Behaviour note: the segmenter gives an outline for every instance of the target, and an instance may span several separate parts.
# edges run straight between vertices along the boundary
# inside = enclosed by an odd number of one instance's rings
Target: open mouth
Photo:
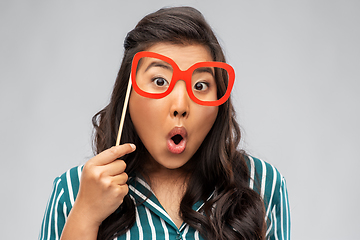
[[[187,132],[185,128],[183,127],[175,127],[175,128],[171,130],[168,136],[167,145],[168,150],[172,153],[176,154],[180,154],[181,153],[185,150],[187,141]]]
[[[179,134],[177,134],[171,138],[176,145],[178,145],[181,141],[182,139],[183,141],[183,137]]]

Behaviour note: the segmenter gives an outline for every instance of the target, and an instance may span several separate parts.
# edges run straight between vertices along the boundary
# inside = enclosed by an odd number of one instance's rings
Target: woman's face
[[[151,156],[149,160],[153,160],[161,167],[169,169],[176,169],[182,167],[194,154],[198,149],[213,125],[218,113],[218,107],[210,106],[203,106],[194,102],[189,98],[184,81],[178,81],[170,94],[163,98],[157,99],[142,97],[132,90],[129,105],[129,110],[132,121],[141,140]],[[158,43],[145,50],[148,51],[158,53],[168,57],[174,60],[181,70],[185,70],[197,62],[212,61],[209,51],[203,45],[177,45],[166,43]],[[141,64],[137,71],[141,71]]]

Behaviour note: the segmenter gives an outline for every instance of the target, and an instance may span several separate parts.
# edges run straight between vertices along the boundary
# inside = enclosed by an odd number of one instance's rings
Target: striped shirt
[[[150,186],[143,180],[139,178],[134,178],[129,181],[129,191],[130,197],[137,203],[141,203],[136,205],[136,222],[125,234],[114,239],[121,240],[130,240],[162,239],[166,240],[175,239],[192,240],[203,239],[199,232],[184,222],[179,229],[175,224],[159,202],[151,190]],[[250,183],[250,187],[259,193],[263,200],[265,205],[267,228],[266,235],[266,239],[273,240],[286,240],[290,239],[290,212],[286,184],[285,179],[274,166],[257,158],[249,157]],[[81,174],[82,170],[82,165],[69,170],[54,180],[53,190],[47,205],[39,235],[39,240],[54,240],[59,239],[67,218],[78,193]],[[198,201],[193,207],[194,211],[199,211],[204,203]]]

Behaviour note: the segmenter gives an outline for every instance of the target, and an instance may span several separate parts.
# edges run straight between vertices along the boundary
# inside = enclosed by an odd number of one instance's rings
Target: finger
[[[117,188],[117,195],[119,196],[117,196],[120,200],[121,202],[119,203],[122,203],[125,195],[128,194],[129,188],[127,184],[122,184],[124,185],[119,185]]]
[[[99,166],[108,164],[116,160],[116,159],[132,152],[135,151],[136,148],[134,144],[122,144],[124,145],[115,146],[103,151],[93,158],[91,160],[95,165],[99,165]]]
[[[126,184],[128,179],[128,175],[125,173],[120,174],[115,176],[112,176],[112,183],[118,185],[124,185]]]
[[[124,172],[125,172],[126,167],[126,163],[122,160],[116,160],[108,164],[103,166],[104,167],[104,171],[106,171],[106,172],[109,176],[113,176],[118,175]]]

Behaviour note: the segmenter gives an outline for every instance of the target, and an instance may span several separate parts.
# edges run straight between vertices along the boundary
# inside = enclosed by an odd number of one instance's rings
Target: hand
[[[102,152],[88,161],[83,168],[81,179],[79,192],[72,210],[77,212],[84,222],[88,223],[88,226],[97,227],[122,204],[124,197],[128,192],[128,185],[126,184],[128,177],[125,171],[126,165],[123,160],[117,160],[118,158],[135,150],[135,145],[131,144],[123,144],[125,145],[115,146]]]

